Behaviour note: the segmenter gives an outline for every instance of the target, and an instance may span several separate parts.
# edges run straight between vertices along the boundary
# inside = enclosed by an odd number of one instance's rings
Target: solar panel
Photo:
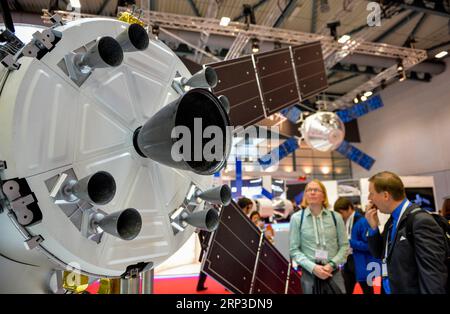
[[[372,97],[366,101],[355,105],[347,109],[342,110],[335,112],[343,122],[346,123],[365,115],[372,111],[380,108],[384,106],[383,102],[380,96],[376,95],[377,96]]]
[[[301,99],[315,95],[328,87],[326,74],[320,41],[303,45],[285,48],[239,58],[205,65],[215,69],[218,76],[218,84],[212,91],[217,95],[226,95],[231,103],[230,120],[232,125],[248,126],[256,123],[268,116],[301,101]]]
[[[250,293],[282,294],[287,293],[298,293],[302,292],[299,276],[291,267],[289,263],[273,245],[262,235],[260,231],[233,201],[232,203],[221,210],[219,226],[212,236],[202,264],[202,270],[229,290],[235,293],[245,294]]]
[[[302,112],[301,111],[298,107],[294,106],[292,106],[292,107],[281,110],[280,113],[284,116],[291,122],[295,124],[296,122],[300,120]]]
[[[286,290],[287,278],[290,268],[289,262],[285,259],[271,243],[265,239],[262,244],[256,271],[256,283],[253,289],[253,293],[265,293],[262,291],[269,290],[275,294],[285,294]]]
[[[259,158],[258,161],[263,169],[266,169],[276,164],[281,160],[299,148],[298,140],[294,137],[291,137],[269,153]]]
[[[301,98],[305,99],[317,94],[328,88],[327,76],[324,62],[323,60],[322,47],[320,41],[292,47],[293,60],[295,65],[295,69],[299,84]]]
[[[296,79],[292,62],[290,48],[281,49],[254,55],[254,60],[260,85],[262,95],[267,114],[270,115],[277,112],[283,108],[285,108],[299,102],[299,93],[297,87]]]
[[[370,170],[373,165],[375,161],[375,159],[374,159],[357,148],[353,146],[348,142],[347,141],[343,141],[342,143],[336,150],[347,158],[356,163],[362,167],[367,170]]]
[[[246,56],[241,58],[215,63],[207,65],[215,69],[218,77],[218,84],[212,91],[217,95],[224,95],[229,99],[231,107],[230,110],[230,119],[231,125],[238,126],[246,126],[251,125],[265,118],[263,105],[262,104],[252,58],[251,56]]]

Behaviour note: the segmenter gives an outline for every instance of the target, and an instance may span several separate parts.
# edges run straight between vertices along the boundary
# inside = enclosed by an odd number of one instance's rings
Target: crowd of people
[[[302,202],[290,219],[289,245],[291,262],[300,270],[303,294],[353,294],[357,282],[365,294],[374,294],[374,286],[377,278],[381,278],[381,294],[423,294],[442,294],[449,293],[450,217],[450,196],[446,199],[438,215],[429,213],[407,199],[403,182],[397,174],[385,171],[372,176],[369,180],[369,202],[364,212],[356,210],[350,199],[341,197],[331,206],[324,184],[318,180],[312,180],[306,185]],[[274,242],[275,234],[270,225],[264,222],[251,199],[243,197],[238,200],[238,205],[250,219],[264,234],[269,241]],[[377,212],[391,215],[385,225],[381,227]],[[204,276],[198,288],[203,290]]]
[[[352,294],[357,281],[365,294],[373,294],[374,278],[381,277],[381,294],[443,294],[448,293],[449,242],[448,201],[444,201],[441,216],[431,214],[412,203],[406,197],[404,186],[399,176],[391,172],[381,172],[369,178],[369,203],[365,210],[365,216],[356,212],[350,201],[341,197],[334,203],[334,211],[331,211],[325,187],[319,180],[312,180],[306,187],[301,209],[292,216],[290,227],[290,253],[292,261],[300,266],[302,274],[301,279],[303,292],[309,294]],[[390,215],[381,233],[378,212]]]

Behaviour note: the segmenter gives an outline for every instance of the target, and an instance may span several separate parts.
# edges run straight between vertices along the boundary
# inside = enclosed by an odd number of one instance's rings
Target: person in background
[[[446,263],[447,251],[445,236],[442,229],[429,212],[420,209],[417,205],[413,204],[407,199],[403,183],[399,176],[391,172],[385,171],[372,176],[369,180],[369,203],[366,209],[366,218],[371,228],[369,232],[368,242],[370,251],[373,256],[383,259],[382,270],[382,287],[386,294],[445,294],[448,274]],[[378,230],[379,220],[377,213],[378,210],[383,213],[391,215],[385,225],[382,233]],[[407,229],[410,221],[411,234]]]
[[[349,255],[343,269],[343,273],[347,294],[352,294],[357,281],[362,289],[364,294],[374,294],[373,283],[367,283],[370,274],[369,270],[373,267],[368,267],[369,263],[380,263],[380,261],[374,258],[369,251],[367,239],[367,235],[370,227],[366,219],[360,213],[356,212],[352,203],[349,199],[340,196],[334,205],[334,210],[340,213],[344,220],[350,245]]]
[[[447,196],[444,200],[442,207],[440,211],[440,215],[442,216],[450,222],[450,196]]]
[[[262,220],[260,215],[258,211],[254,211],[250,213],[250,218],[256,227],[262,231],[268,240],[272,243],[274,242],[274,231],[270,224],[265,225],[264,221]]]
[[[249,216],[251,212],[253,207],[253,203],[251,199],[244,197],[240,198],[237,203],[239,204],[238,205],[244,212],[247,216]]]
[[[198,237],[200,242],[201,248],[199,259],[200,264],[201,263],[204,255],[208,247],[208,244],[211,234],[212,233],[207,231],[198,229],[197,231],[198,233]],[[207,278],[207,275],[202,271],[200,271],[196,290],[199,291],[203,291],[207,289],[206,285],[205,287],[205,282]]]
[[[343,264],[346,260],[346,255],[349,247],[348,240],[343,219],[340,215],[329,210],[329,204],[326,190],[324,185],[318,180],[312,180],[305,188],[305,196],[302,203],[305,209],[299,211],[292,215],[290,226],[290,254],[292,261],[302,268],[302,272],[301,281],[304,294],[321,293],[325,293],[320,289],[326,285],[332,293],[345,293],[345,286],[342,274],[339,269],[339,265]]]

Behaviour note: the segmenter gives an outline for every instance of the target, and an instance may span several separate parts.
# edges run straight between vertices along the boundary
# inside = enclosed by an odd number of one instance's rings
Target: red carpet
[[[197,293],[196,289],[198,278],[197,274],[192,276],[182,277],[156,277],[154,283],[154,293],[157,294],[232,294],[228,291],[225,288],[214,280],[208,277],[205,284],[208,289]],[[98,290],[98,281],[90,285],[87,291],[95,294]],[[380,277],[375,280],[375,294],[380,294]],[[362,291],[359,285],[360,284],[356,284],[353,294],[362,294]]]
[[[182,278],[156,278],[154,286],[154,293],[157,294],[231,294],[222,285],[218,283],[214,280],[208,277],[205,282],[206,290],[199,292],[196,291],[198,276],[194,275],[194,276]]]

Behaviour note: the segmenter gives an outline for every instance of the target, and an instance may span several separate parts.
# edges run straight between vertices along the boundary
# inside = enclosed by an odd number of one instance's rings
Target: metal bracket
[[[0,171],[3,171],[7,169],[7,165],[6,161],[0,160]]]
[[[35,202],[34,196],[30,194],[28,195],[20,198],[10,203],[13,210],[16,216],[18,223],[22,225],[26,225],[30,224],[33,220],[34,216],[32,211],[27,208],[27,205],[29,205]]]
[[[53,23],[52,28],[60,26],[63,26],[65,24],[62,20],[62,17],[60,15],[56,14],[50,17],[50,21]]]
[[[7,54],[0,62],[7,68],[10,70],[17,70],[20,68],[20,64],[16,62],[15,63],[14,56],[10,54]]]
[[[98,230],[91,224],[95,215],[102,215],[106,216],[108,214],[107,213],[98,209],[95,209],[91,208],[89,209],[83,209],[81,224],[81,232],[82,236],[93,241],[97,243],[97,244],[100,243],[104,232]]]
[[[154,265],[153,262],[142,262],[137,264],[128,266],[125,271],[120,277],[124,279],[133,278],[139,277],[139,273],[140,273],[148,271],[152,269]]]
[[[193,183],[191,183],[190,187],[182,204],[176,209],[169,214],[170,221],[174,235],[185,230],[188,225],[185,221],[183,221],[186,216],[193,212],[198,205],[202,202],[196,197],[197,192],[201,190]]]
[[[35,58],[40,59],[48,52],[53,49],[53,48],[62,36],[61,33],[50,28],[48,28],[41,32],[37,31],[32,36],[33,40],[25,46],[22,50],[22,54],[26,56]]]
[[[78,54],[77,54],[73,52],[68,53],[70,54],[65,55],[63,59],[64,61],[66,72],[71,80],[79,87],[87,80],[92,73],[92,69],[87,67],[86,68],[85,70],[82,70],[76,65],[77,63]]]
[[[32,250],[39,246],[42,241],[43,243],[44,239],[41,235],[37,235],[30,238],[24,242],[25,248],[28,250]]]
[[[184,83],[187,81],[185,77],[182,77],[180,73],[177,71],[171,85],[174,90],[181,96],[182,96],[185,94]]]

